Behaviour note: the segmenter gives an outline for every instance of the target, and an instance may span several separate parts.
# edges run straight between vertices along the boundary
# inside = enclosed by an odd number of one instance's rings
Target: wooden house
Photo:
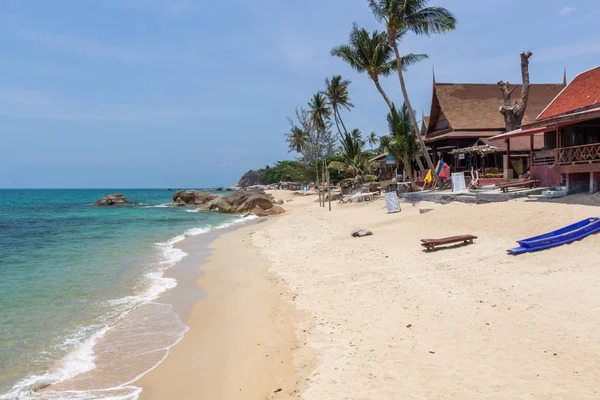
[[[525,137],[530,141],[531,179],[538,179],[541,186],[554,186],[565,183],[569,192],[588,191],[595,194],[600,183],[600,66],[576,76],[539,114],[534,120],[523,124],[520,129],[497,136],[493,141],[505,141],[509,155],[512,149],[512,143]],[[534,138],[542,133],[544,138],[544,145],[542,151],[536,151],[533,145]]]
[[[432,102],[425,135],[425,142],[431,149],[435,160],[441,157],[450,165],[453,171],[461,171],[469,169],[473,166],[480,168],[484,166],[502,168],[503,157],[507,149],[501,144],[496,146],[496,151],[482,159],[479,154],[456,150],[463,149],[471,149],[476,146],[484,144],[490,138],[506,131],[503,117],[499,111],[500,107],[503,103],[503,96],[497,84],[464,84],[438,83],[434,81]],[[533,122],[546,106],[565,86],[564,84],[531,84],[528,104],[523,121],[524,124]],[[528,161],[529,142],[524,140],[513,143],[512,156]],[[534,140],[538,149],[542,148],[542,138]],[[517,85],[515,93],[520,93],[521,85]]]

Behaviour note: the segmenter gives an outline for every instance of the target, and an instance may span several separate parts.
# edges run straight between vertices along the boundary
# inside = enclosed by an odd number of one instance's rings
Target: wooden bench
[[[425,247],[428,251],[435,250],[435,246],[445,245],[455,243],[463,242],[469,244],[473,244],[473,240],[478,238],[476,236],[470,235],[458,235],[460,236],[455,236],[437,239],[421,239],[421,245]]]
[[[510,188],[516,188],[527,187],[531,189],[535,187],[538,182],[538,180],[525,180],[527,181],[515,182],[510,182],[498,184],[498,188],[503,192],[508,192],[509,187]]]

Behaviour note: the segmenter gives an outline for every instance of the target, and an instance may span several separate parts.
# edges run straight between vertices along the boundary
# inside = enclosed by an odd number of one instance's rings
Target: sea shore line
[[[535,235],[595,215],[598,207],[553,203],[534,203],[522,199],[501,203],[475,205],[459,203],[444,205],[426,202],[402,202],[402,212],[388,215],[383,201],[333,206],[332,213],[318,206],[315,196],[296,196],[286,191],[273,191],[274,196],[285,201],[286,214],[224,235],[211,244],[213,250],[206,263],[198,266],[204,274],[197,282],[207,296],[195,304],[186,323],[191,328],[182,341],[173,348],[165,361],[135,384],[143,388],[140,398],[283,399],[458,398],[465,399],[566,398],[594,399],[600,391],[600,337],[594,323],[600,304],[596,291],[600,276],[592,256],[600,244],[598,235],[552,250],[515,257],[505,254],[517,239]],[[454,246],[427,254],[419,244],[419,239],[469,233],[478,236],[475,244]],[[352,238],[351,230],[365,227],[374,232],[372,237]]]

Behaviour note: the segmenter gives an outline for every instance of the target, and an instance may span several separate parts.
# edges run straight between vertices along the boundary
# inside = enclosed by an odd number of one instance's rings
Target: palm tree
[[[371,33],[364,29],[354,24],[349,36],[349,43],[335,47],[331,51],[331,55],[341,58],[355,70],[360,73],[366,72],[373,81],[376,87],[388,105],[391,110],[393,104],[379,83],[379,78],[388,76],[398,68],[398,64],[394,61],[394,50],[388,43],[386,33],[375,31]],[[428,58],[427,54],[408,54],[402,58],[402,69]]]
[[[399,52],[397,43],[410,31],[418,35],[427,35],[445,33],[455,30],[456,20],[452,13],[443,7],[425,7],[430,0],[369,0],[369,5],[375,17],[386,24],[388,44],[392,46],[396,59],[397,71],[405,104],[408,108],[414,131],[419,141],[423,153],[436,181],[438,177],[421,136],[415,115],[409,99],[403,75],[403,64]]]
[[[374,150],[374,145],[378,143],[379,141],[377,135],[374,133],[376,132],[370,132],[370,133],[366,141],[370,144],[371,148],[371,150]]]
[[[364,180],[364,176],[369,166],[368,159],[368,155],[362,150],[366,142],[357,128],[348,133],[343,133],[342,137],[340,140],[342,150],[340,154],[342,161],[331,161],[328,165],[328,167],[344,172],[348,178],[353,178],[355,183],[362,183]]]
[[[388,125],[390,136],[386,138],[384,142],[385,148],[389,155],[395,158],[403,163],[412,187],[416,187],[414,181],[412,171],[412,160],[418,156],[419,149],[419,145],[416,140],[412,125],[408,107],[404,104],[399,112],[395,107],[391,109],[387,117]]]
[[[327,101],[327,99],[323,93],[320,92],[316,93],[308,104],[310,113],[311,119],[319,129],[324,130],[328,127],[327,123],[330,119],[331,114],[331,110]]]
[[[340,112],[340,108],[344,108],[349,111],[354,105],[350,101],[350,100],[347,88],[351,82],[347,80],[342,79],[341,75],[334,75],[330,81],[327,77],[325,81],[326,89],[326,95],[333,111],[334,118],[338,132],[341,139],[342,135],[339,124],[341,124],[345,133],[348,133],[342,120]]]
[[[296,126],[293,126],[289,132],[285,134],[286,136],[286,141],[288,144],[289,152],[294,151],[298,153],[302,154],[305,147],[307,143],[307,134],[303,130]]]

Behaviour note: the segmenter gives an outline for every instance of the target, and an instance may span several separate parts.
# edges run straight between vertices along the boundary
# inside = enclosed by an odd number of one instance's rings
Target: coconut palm
[[[329,168],[335,169],[344,172],[348,178],[353,178],[355,183],[361,183],[364,181],[364,177],[369,167],[368,155],[362,151],[365,144],[365,142],[359,130],[355,129],[348,133],[344,132],[340,141],[342,150],[340,154],[341,158],[341,161],[331,161],[328,165]]]
[[[296,126],[292,126],[291,131],[285,134],[288,145],[289,151],[294,151],[298,153],[302,154],[306,146],[307,142],[307,135],[305,131]]]
[[[415,115],[409,99],[403,75],[403,65],[398,48],[398,43],[409,31],[419,35],[427,35],[445,33],[455,30],[456,20],[452,13],[443,7],[426,7],[429,0],[369,0],[369,5],[375,17],[386,24],[388,44],[392,47],[396,59],[397,71],[405,104],[408,108],[413,127],[429,167],[434,175],[435,180],[439,179],[421,136]]]
[[[339,125],[341,124],[345,134],[347,131],[340,114],[340,109],[345,108],[348,112],[354,105],[350,101],[350,100],[347,88],[351,82],[347,80],[342,79],[341,75],[334,75],[331,80],[327,77],[325,81],[326,89],[326,95],[329,101],[330,106],[333,111],[334,120],[340,137],[342,137],[342,133]]]
[[[311,118],[314,123],[319,129],[324,130],[327,128],[331,115],[331,109],[329,105],[326,97],[322,92],[316,93],[308,104]]]
[[[366,140],[369,145],[370,143],[371,149],[372,150],[374,150],[374,146],[380,141],[375,133],[376,132],[370,132],[370,133]]]
[[[419,145],[416,140],[412,125],[408,108],[404,103],[399,112],[395,107],[391,109],[387,117],[389,132],[390,136],[385,139],[382,143],[385,147],[385,151],[391,156],[403,163],[410,182],[413,188],[415,187],[412,171],[412,160],[418,156],[419,149]]]
[[[394,59],[394,50],[388,43],[386,33],[377,31],[370,33],[365,28],[360,28],[354,24],[349,36],[349,43],[335,47],[331,51],[331,55],[341,58],[355,70],[360,73],[366,72],[372,80],[380,93],[390,108],[392,108],[392,103],[380,84],[379,78],[388,76],[395,71],[398,65]],[[402,58],[402,69],[428,58],[427,54],[408,54]]]

